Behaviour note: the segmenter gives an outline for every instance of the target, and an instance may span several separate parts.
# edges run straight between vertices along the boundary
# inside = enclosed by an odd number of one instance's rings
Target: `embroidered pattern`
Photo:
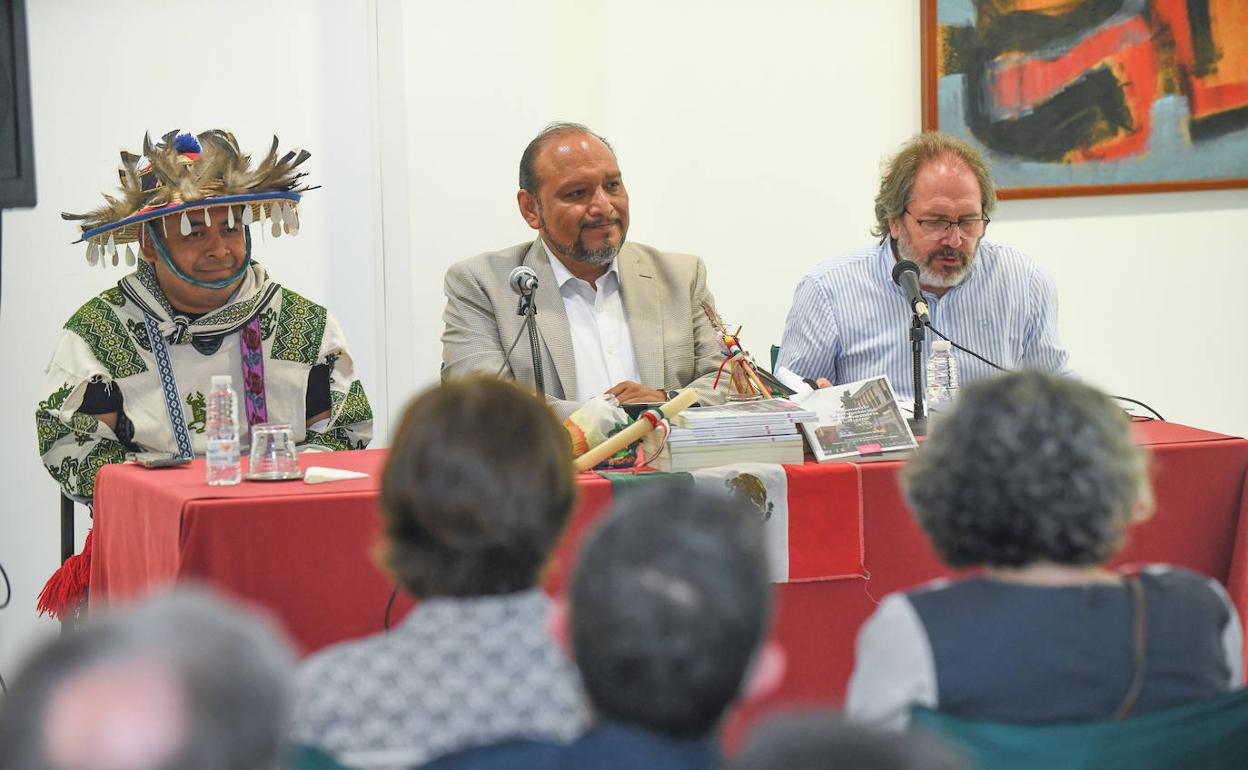
[[[185,401],[191,410],[191,415],[192,419],[187,424],[187,428],[203,435],[206,428],[206,397],[200,390],[187,394]]]
[[[193,453],[182,410],[167,348],[159,333],[156,320],[152,316],[144,315],[156,360],[167,412],[181,457],[192,457]]]
[[[80,494],[77,485],[77,479],[79,463],[78,459],[73,457],[63,457],[59,465],[49,465],[45,466],[50,475],[54,478],[65,492],[69,494]],[[93,494],[93,483],[91,491]]]
[[[58,465],[46,465],[47,470],[60,485],[66,493],[87,498],[93,497],[96,477],[100,468],[107,464],[125,462],[125,451],[119,443],[111,440],[102,439],[80,460],[74,457],[64,457]]]
[[[127,331],[110,307],[103,299],[96,297],[84,304],[66,323],[65,328],[83,339],[96,357],[108,371],[112,379],[120,379],[147,371],[147,367]]]
[[[267,342],[272,336],[277,318],[277,312],[271,308],[267,308],[261,315],[261,338]]]
[[[127,319],[126,324],[131,336],[138,345],[144,350],[150,353],[151,349],[145,325],[132,319]]]
[[[58,417],[57,413],[72,390],[72,386],[67,383],[44,400],[39,403],[36,414],[36,423],[38,438],[39,454],[44,455],[61,439],[72,432]]]
[[[331,399],[334,403],[333,407],[335,415],[333,422],[336,425],[350,425],[373,420],[374,415],[371,410],[371,406],[364,391],[361,381],[357,379],[352,381],[348,393],[344,396],[337,392],[331,392]]]
[[[266,298],[267,293],[257,293],[250,300],[243,302],[226,306],[218,312],[207,315],[193,322],[191,326],[228,326],[245,321],[255,312],[260,301]]]
[[[247,420],[249,426],[268,422],[263,354],[263,346],[260,329],[261,319],[256,315],[243,328],[240,333],[243,375],[243,398]]]
[[[175,313],[165,297],[156,278],[155,268],[144,260],[139,262],[136,274],[140,283],[149,293],[153,298],[157,299],[168,317],[173,317]]]
[[[111,440],[101,438],[82,461],[79,470],[78,481],[81,495],[85,497],[93,496],[96,476],[100,468],[108,464],[125,462],[125,450],[119,443]]]
[[[44,455],[60,440],[71,433],[70,429],[61,421],[41,408],[36,414],[36,423],[38,438],[39,454]]]
[[[270,355],[271,359],[292,361],[312,365],[316,364],[326,325],[327,312],[325,308],[310,301],[290,290],[283,288],[281,307]]]
[[[119,288],[114,287],[102,292],[100,296],[110,303],[118,307],[123,307],[126,303],[126,298]]]
[[[344,451],[356,449],[363,449],[367,447],[367,441],[362,440],[352,441],[349,430],[339,427],[323,432],[308,430],[303,444],[322,446],[335,451]]]
[[[79,412],[74,412],[70,420],[70,427],[74,434],[76,444],[80,447],[97,438],[96,434],[100,426],[100,422],[96,417]]]

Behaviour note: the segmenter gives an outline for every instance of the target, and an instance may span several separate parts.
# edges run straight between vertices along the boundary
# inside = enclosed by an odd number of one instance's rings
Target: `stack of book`
[[[687,409],[674,419],[670,434],[660,455],[650,462],[651,467],[664,471],[685,471],[717,466],[753,462],[788,464],[801,464],[804,458],[804,447],[799,425],[819,419],[817,413],[785,399],[734,402],[718,406]]]

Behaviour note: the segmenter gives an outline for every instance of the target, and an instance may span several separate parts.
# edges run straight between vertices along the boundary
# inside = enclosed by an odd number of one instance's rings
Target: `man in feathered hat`
[[[239,419],[244,447],[248,426],[263,422],[289,422],[297,444],[332,450],[364,448],[371,438],[372,413],[339,324],[325,308],[276,283],[252,257],[251,224],[276,236],[297,234],[303,173],[297,170],[310,154],[300,151],[279,155],[277,138],[255,169],[227,130],[211,130],[195,136],[170,132],[155,144],[145,136],[143,158],[123,150],[120,197],[105,195],[106,205],[85,215],[63,215],[80,222],[88,263],[119,264],[122,245],[126,263],[138,268],[77,310],[66,324],[47,371],[45,395],[36,412],[39,448],[45,466],[67,494],[84,501],[92,498],[97,470],[105,464],[124,461],[127,452],[156,451],[181,456],[204,454],[205,402],[212,375],[233,374],[246,420]],[[131,243],[137,242],[140,255],[137,261]]]

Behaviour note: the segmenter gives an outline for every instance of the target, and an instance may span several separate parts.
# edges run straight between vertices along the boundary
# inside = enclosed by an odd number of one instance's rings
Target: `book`
[[[817,413],[818,421],[802,423],[800,427],[818,461],[898,459],[918,446],[910,428],[897,403],[891,384],[886,376],[874,378],[812,391],[797,397],[802,406]]]
[[[793,401],[781,399],[763,399],[750,401],[739,401],[718,405],[685,410],[673,420],[673,427],[696,429],[723,426],[764,425],[781,426],[818,420],[818,414]]]
[[[747,444],[782,443],[788,441],[800,440],[801,436],[796,429],[787,434],[777,435],[714,436],[701,437],[696,440],[675,440],[671,437],[667,438],[667,443],[680,448],[720,446],[740,445]]]
[[[672,427],[668,440],[675,443],[697,443],[724,438],[753,437],[762,436],[790,436],[798,434],[798,427],[796,423],[786,423],[782,425],[732,425],[710,426],[702,428],[686,428]]]
[[[647,463],[654,469],[669,472],[688,471],[717,466],[750,463],[800,464],[804,461],[804,445],[801,435],[794,434],[788,437],[778,437],[773,441],[760,441],[702,446],[674,446],[670,443],[665,445],[659,455]]]

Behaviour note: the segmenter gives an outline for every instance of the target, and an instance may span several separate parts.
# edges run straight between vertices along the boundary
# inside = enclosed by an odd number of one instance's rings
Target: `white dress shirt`
[[[584,401],[607,390],[620,381],[640,381],[630,330],[623,304],[618,270],[614,260],[607,272],[597,280],[597,290],[587,282],[574,276],[558,258],[552,255],[543,240],[542,245],[546,252],[562,297],[572,337],[576,374],[576,401]]]

